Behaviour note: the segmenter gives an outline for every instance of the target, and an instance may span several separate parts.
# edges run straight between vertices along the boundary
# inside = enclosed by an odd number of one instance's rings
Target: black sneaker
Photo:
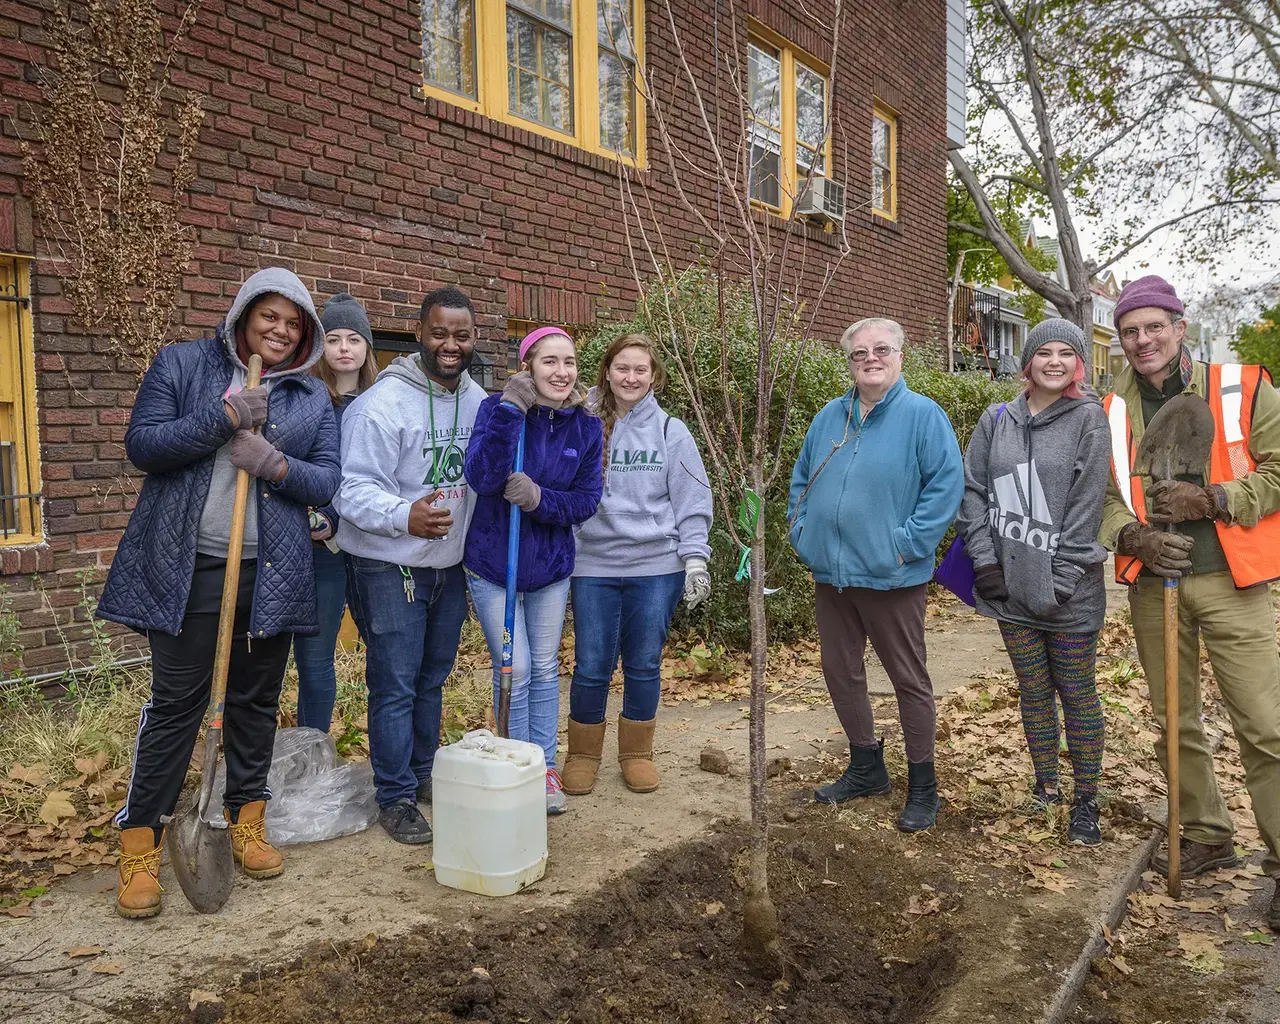
[[[1091,847],[1100,845],[1102,840],[1099,824],[1099,811],[1095,800],[1091,797],[1077,797],[1072,803],[1068,833],[1068,839],[1071,844]]]
[[[418,804],[432,805],[432,780],[430,776],[419,782],[417,787],[415,797]]]
[[[413,801],[403,799],[379,811],[379,823],[395,841],[407,844],[423,844],[432,842],[433,835],[430,823],[426,820]]]
[[[1031,801],[1036,810],[1043,811],[1053,806],[1061,805],[1063,801],[1061,793],[1056,782],[1047,782],[1036,780],[1034,791]]]

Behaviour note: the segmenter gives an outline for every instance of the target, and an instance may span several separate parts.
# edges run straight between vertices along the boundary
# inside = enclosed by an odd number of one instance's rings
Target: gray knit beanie
[[[1064,343],[1070,345],[1087,366],[1088,360],[1086,349],[1086,337],[1080,327],[1068,320],[1057,318],[1043,320],[1031,329],[1023,346],[1021,356],[1021,369],[1025,371],[1039,347],[1052,343]]]
[[[349,293],[343,292],[333,296],[326,301],[321,312],[320,319],[326,332],[339,329],[348,329],[360,334],[368,343],[372,344],[372,331],[366,311],[357,299]]]

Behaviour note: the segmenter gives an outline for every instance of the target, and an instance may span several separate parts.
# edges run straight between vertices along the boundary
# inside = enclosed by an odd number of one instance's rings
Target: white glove
[[[699,558],[691,558],[685,561],[685,567],[686,577],[683,598],[687,608],[691,610],[708,599],[711,593],[711,580],[706,560]]]

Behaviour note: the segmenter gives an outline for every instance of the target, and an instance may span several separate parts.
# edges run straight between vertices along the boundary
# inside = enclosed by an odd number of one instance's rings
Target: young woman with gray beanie
[[[334,540],[341,520],[332,503],[309,510],[320,632],[310,636],[294,636],[294,657],[298,671],[297,725],[329,732],[336,696],[335,647],[345,608],[347,576],[345,558]],[[325,331],[323,357],[310,371],[324,382],[340,431],[344,409],[362,392],[371,386],[378,375],[370,323],[363,306],[349,293],[339,293],[327,300],[319,316]]]
[[[1096,797],[1103,751],[1103,718],[1095,680],[1096,648],[1106,609],[1103,569],[1107,554],[1097,540],[1109,473],[1110,442],[1107,421],[1097,397],[1081,388],[1087,365],[1085,333],[1076,325],[1060,318],[1040,322],[1028,335],[1021,357],[1026,390],[1012,402],[985,410],[965,455],[966,488],[956,526],[974,563],[977,611],[998,621],[1019,684],[1022,720],[1035,770],[1035,801],[1043,807],[1060,803],[1058,698],[1062,704],[1075,787],[1068,834],[1071,843],[1090,846],[1101,842]]]

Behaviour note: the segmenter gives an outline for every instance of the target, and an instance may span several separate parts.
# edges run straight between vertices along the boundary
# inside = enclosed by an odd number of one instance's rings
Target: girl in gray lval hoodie
[[[988,408],[979,422],[965,456],[966,488],[956,526],[974,563],[977,611],[998,621],[1019,684],[1022,719],[1036,773],[1035,800],[1041,806],[1062,803],[1058,786],[1059,728],[1055,693],[1061,698],[1075,787],[1068,834],[1071,843],[1092,846],[1101,842],[1096,796],[1103,751],[1103,718],[1095,680],[1096,647],[1107,608],[1103,572],[1106,552],[1097,541],[1109,471],[1109,431],[1099,400],[1079,388],[1086,368],[1086,339],[1080,328],[1066,320],[1050,319],[1032,329],[1022,352],[1022,375],[1028,382],[1026,391],[1010,404]]]

